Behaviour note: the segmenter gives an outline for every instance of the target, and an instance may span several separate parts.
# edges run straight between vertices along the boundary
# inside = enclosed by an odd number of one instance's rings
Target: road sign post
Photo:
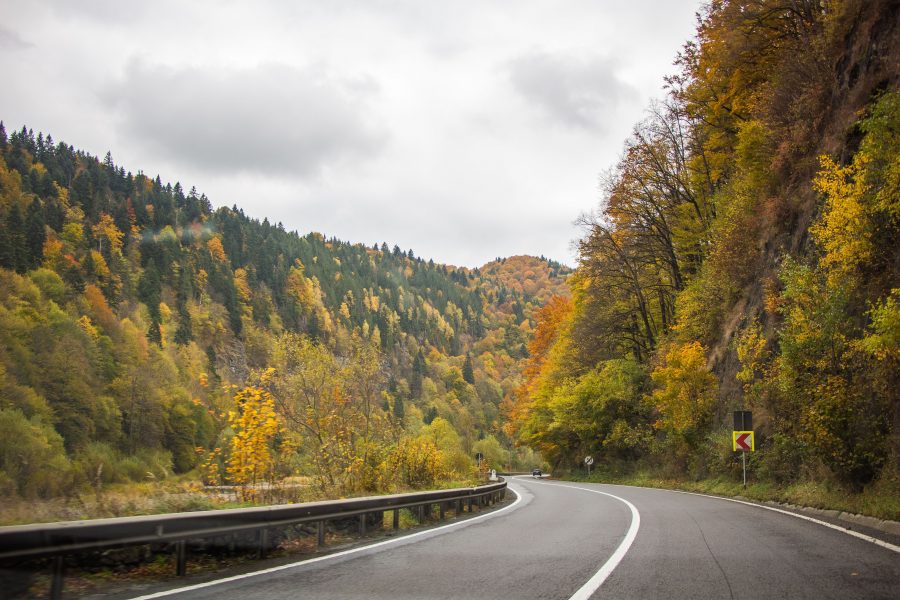
[[[594,462],[594,460],[592,456],[587,456],[584,460],[584,464],[586,465],[587,469],[587,474],[589,478],[590,476],[591,466]]]
[[[733,451],[742,451],[743,487],[746,487],[746,462],[747,452],[751,452],[755,451],[755,445],[754,434],[752,426],[752,415],[751,411],[734,411]]]

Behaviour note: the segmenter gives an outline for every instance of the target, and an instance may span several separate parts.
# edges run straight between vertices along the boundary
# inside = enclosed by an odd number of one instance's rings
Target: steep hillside
[[[739,463],[730,446],[731,410],[753,409],[758,451],[751,463],[751,475],[775,485],[825,477],[852,492],[876,485],[894,495],[900,470],[900,404],[897,295],[900,288],[900,145],[900,33],[900,6],[888,1],[802,2],[715,0],[699,16],[696,38],[685,45],[676,62],[679,72],[667,79],[668,97],[652,106],[626,142],[622,158],[604,182],[604,200],[579,247],[581,265],[572,278],[573,301],[549,304],[539,316],[524,383],[509,411],[512,433],[559,464],[572,466],[584,453],[594,453],[611,469],[629,470],[640,464],[678,477],[735,476]]]

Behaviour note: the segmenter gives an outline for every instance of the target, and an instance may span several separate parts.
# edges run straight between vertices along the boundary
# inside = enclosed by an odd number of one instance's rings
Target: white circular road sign
[[[594,461],[593,457],[589,456],[588,456],[584,459],[584,463],[589,466],[593,464],[595,462]]]

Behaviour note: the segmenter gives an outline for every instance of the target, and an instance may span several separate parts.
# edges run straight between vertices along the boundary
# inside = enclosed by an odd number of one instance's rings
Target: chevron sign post
[[[733,451],[737,451],[750,452],[755,451],[754,436],[754,431],[733,431]]]
[[[752,413],[749,411],[734,411],[733,451],[742,451],[743,479],[743,486],[746,487],[746,460],[747,452],[751,452],[755,451],[755,446],[754,433],[752,427]]]

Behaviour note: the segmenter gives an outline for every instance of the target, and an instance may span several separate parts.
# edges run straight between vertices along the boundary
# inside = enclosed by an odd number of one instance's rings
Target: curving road
[[[779,598],[852,599],[900,598],[900,547],[876,544],[793,516],[725,500],[662,490],[591,484],[574,484],[517,478],[509,482],[517,501],[497,511],[436,529],[291,566],[281,566],[218,583],[206,583],[149,595],[141,598],[277,599],[282,598],[418,598],[641,598]]]

